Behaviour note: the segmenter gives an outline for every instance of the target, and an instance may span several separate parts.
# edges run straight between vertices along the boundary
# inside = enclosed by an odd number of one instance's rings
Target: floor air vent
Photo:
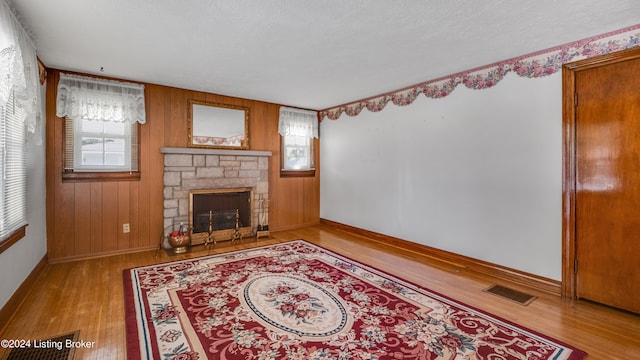
[[[482,291],[497,295],[525,306],[527,305],[536,299],[536,297],[513,289],[499,285],[495,284]]]

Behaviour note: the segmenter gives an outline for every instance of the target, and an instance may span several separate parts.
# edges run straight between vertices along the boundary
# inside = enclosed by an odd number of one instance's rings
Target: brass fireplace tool
[[[235,220],[235,230],[231,241],[243,239],[242,238],[242,236],[239,231],[239,209],[236,209]]]
[[[213,217],[213,212],[209,210],[208,229],[208,235],[204,243],[206,245],[213,243],[214,245],[217,244],[216,237],[214,234]],[[235,216],[235,229],[231,239],[233,241],[242,239],[242,235],[240,231],[239,220],[239,209],[236,209]]]
[[[259,223],[257,229],[256,236],[256,240],[263,236],[270,237],[269,227],[267,224],[268,220],[267,219],[267,210],[268,200],[264,198],[262,194],[260,194],[259,199],[259,206],[260,210],[259,215]]]
[[[208,231],[208,236],[206,240],[205,241],[205,245],[208,245],[213,242],[214,246],[216,244],[215,237],[214,239],[213,232],[213,214],[211,210],[209,212]]]

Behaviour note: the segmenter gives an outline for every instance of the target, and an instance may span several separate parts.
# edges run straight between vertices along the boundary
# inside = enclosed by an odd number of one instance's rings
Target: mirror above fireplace
[[[246,107],[195,100],[190,100],[188,110],[188,147],[192,147],[226,149],[249,149],[249,134],[248,129],[249,111]]]

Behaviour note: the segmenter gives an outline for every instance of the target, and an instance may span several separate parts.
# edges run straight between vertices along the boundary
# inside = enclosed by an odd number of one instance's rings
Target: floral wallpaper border
[[[518,57],[433,80],[414,85],[410,87],[328,109],[319,112],[320,122],[326,118],[336,120],[344,113],[350,116],[356,116],[365,108],[372,112],[379,112],[390,102],[399,106],[410,105],[421,93],[430,98],[441,98],[450,94],[458,85],[462,84],[471,89],[485,89],[493,86],[503,79],[507,73],[513,72],[522,77],[537,78],[553,74],[560,70],[563,64],[595,56],[640,46],[640,24],[616,31]]]

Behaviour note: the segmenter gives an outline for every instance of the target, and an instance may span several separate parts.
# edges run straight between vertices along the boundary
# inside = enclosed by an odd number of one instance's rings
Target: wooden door
[[[575,296],[640,314],[640,58],[601,64],[575,73],[575,252],[576,261]]]

